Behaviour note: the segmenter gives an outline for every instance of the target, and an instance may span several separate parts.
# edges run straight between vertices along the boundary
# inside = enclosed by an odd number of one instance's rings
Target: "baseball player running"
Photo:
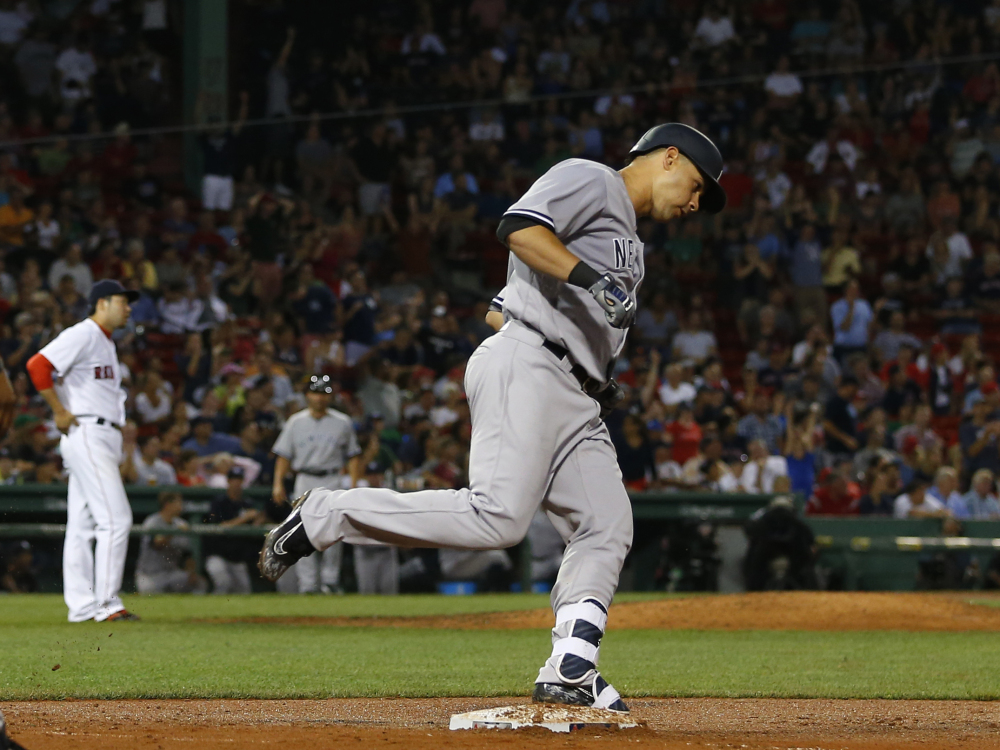
[[[122,426],[125,422],[126,393],[121,387],[121,369],[111,332],[125,325],[130,315],[130,303],[140,296],[112,279],[95,282],[89,294],[90,316],[61,333],[26,363],[32,382],[53,411],[56,426],[63,434],[59,448],[69,472],[67,525],[63,561],[64,593],[70,622],[140,619],[125,609],[119,596],[132,520],[132,514],[119,469],[122,457]],[[60,384],[53,383],[53,372],[60,377]]]
[[[599,647],[619,575],[632,538],[631,510],[608,431],[600,416],[606,385],[635,313],[635,296],[644,274],[642,244],[636,234],[638,216],[665,222],[702,209],[713,214],[725,208],[725,193],[717,182],[722,170],[721,154],[707,137],[686,125],[671,123],[654,127],[637,142],[621,172],[593,162],[571,158],[552,167],[505,214],[497,233],[513,253],[513,269],[503,301],[505,324],[471,355],[465,377],[473,428],[468,489],[423,491],[404,495],[388,489],[313,490],[297,500],[292,514],[266,537],[258,566],[273,581],[299,558],[338,542],[479,549],[508,548],[523,539],[540,504],[568,545],[551,596],[555,617],[552,652],[537,676],[533,700],[628,711],[620,696],[597,672]]]
[[[274,501],[280,505],[288,501],[283,482],[290,469],[296,472],[294,491],[296,498],[313,488],[341,485],[341,474],[346,465],[352,487],[356,486],[361,473],[361,451],[351,418],[329,407],[333,388],[329,377],[313,375],[306,394],[308,408],[290,416],[271,450],[276,456],[272,493]],[[333,544],[320,553],[302,557],[295,566],[299,593],[332,593],[340,590],[341,544]]]

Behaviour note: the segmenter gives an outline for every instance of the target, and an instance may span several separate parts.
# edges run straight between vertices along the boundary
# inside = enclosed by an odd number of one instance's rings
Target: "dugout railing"
[[[915,586],[919,564],[930,555],[943,554],[971,554],[984,571],[993,555],[1000,552],[1000,521],[966,521],[961,537],[943,537],[939,520],[921,519],[806,517],[820,550],[819,565],[835,577],[843,588],[867,590],[909,590]],[[670,524],[710,522],[725,527],[740,527],[753,513],[767,505],[773,495],[647,492],[631,494],[636,531],[631,563],[630,587],[641,590],[652,588],[651,570],[656,566],[659,541]],[[9,539],[50,540],[60,539],[65,533],[66,485],[20,485],[0,486],[0,544]],[[184,497],[184,515],[191,524],[188,530],[156,530],[157,534],[184,534],[192,539],[192,555],[201,563],[201,541],[210,536],[261,538],[268,528],[259,526],[226,528],[200,523],[212,500],[223,491],[215,488],[147,486],[127,486],[136,523],[131,533],[134,538],[144,535],[140,521],[158,509],[157,495],[166,490],[177,491]],[[268,487],[251,487],[245,493],[252,503],[263,504],[269,495]],[[516,548],[523,572],[530,570],[530,549],[525,542]],[[134,560],[137,547],[134,543],[129,557]]]

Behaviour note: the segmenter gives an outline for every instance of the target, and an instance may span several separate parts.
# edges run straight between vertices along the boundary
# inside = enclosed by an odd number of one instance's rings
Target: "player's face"
[[[652,207],[651,216],[655,221],[665,222],[697,211],[704,188],[704,179],[698,169],[686,158],[671,148],[665,150],[660,164],[661,168],[655,174],[652,187]]]
[[[310,408],[317,411],[325,410],[329,407],[330,397],[328,394],[309,391],[306,395],[307,402]]]
[[[108,321],[114,329],[125,325],[130,315],[131,309],[128,299],[125,295],[114,295],[107,298],[108,302]]]

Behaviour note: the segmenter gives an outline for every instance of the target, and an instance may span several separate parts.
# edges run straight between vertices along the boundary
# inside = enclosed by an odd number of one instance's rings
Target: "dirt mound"
[[[247,747],[328,749],[374,746],[404,750],[467,750],[644,747],[678,750],[716,749],[769,750],[793,748],[820,750],[971,750],[997,746],[1000,724],[998,704],[962,701],[646,699],[630,700],[634,716],[647,726],[637,730],[588,730],[562,736],[538,729],[515,731],[491,730],[449,732],[447,728],[450,714],[491,707],[526,703],[524,699],[451,698],[447,699],[337,699],[322,701],[290,700],[157,700],[0,703],[9,721],[12,737],[33,750],[64,748],[91,750],[128,747],[132,750],[218,750]]]
[[[1000,608],[974,604],[956,594],[832,592],[774,592],[715,596],[696,596],[645,602],[632,602],[613,605],[609,615],[609,626],[614,629],[669,630],[685,629],[704,630],[788,630],[833,631],[888,630],[917,631],[1000,631]],[[377,627],[480,630],[507,629],[544,629],[552,627],[553,615],[548,609],[451,616],[411,617],[338,617],[250,618],[238,621],[265,624],[309,625],[342,627]],[[230,620],[210,620],[207,622],[234,622]]]

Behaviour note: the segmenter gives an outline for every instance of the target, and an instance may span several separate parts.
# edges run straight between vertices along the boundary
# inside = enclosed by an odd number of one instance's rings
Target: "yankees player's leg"
[[[630,502],[622,481],[615,452],[604,424],[598,423],[588,438],[577,445],[557,471],[543,507],[567,544],[551,598],[557,624],[552,632],[553,650],[536,679],[535,699],[547,702],[578,703],[617,710],[628,710],[619,695],[597,672],[600,643],[605,629],[608,608],[618,585],[620,571],[632,542],[632,514]]]
[[[343,540],[353,544],[387,544],[474,549],[494,549],[512,546],[522,539],[547,488],[552,473],[598,413],[596,402],[581,391],[567,364],[542,347],[542,336],[522,326],[511,326],[485,341],[470,358],[465,377],[472,418],[469,490],[430,490],[403,494],[388,489],[360,488],[344,491],[314,490],[307,495],[298,509],[302,527],[296,530],[297,517],[278,527],[262,552],[262,569],[267,577],[279,576],[284,567],[270,551],[279,537],[284,554],[302,544],[292,558]]]
[[[94,592],[94,556],[93,549],[95,522],[85,502],[76,476],[70,471],[67,492],[67,524],[63,555],[63,573],[64,599],[68,608],[68,618],[70,622],[80,622],[92,619],[98,610]],[[71,464],[70,454],[72,449],[67,447],[67,439],[64,435],[61,442],[62,455],[68,466]]]
[[[208,576],[212,583],[212,593],[218,595],[228,594],[235,590],[236,585],[232,577],[229,564],[221,556],[215,555],[209,555],[205,561],[205,569]]]
[[[94,594],[98,607],[93,619],[101,621],[124,609],[119,594],[121,587],[132,521],[132,512],[122,481],[119,467],[122,447],[122,433],[109,426],[84,423],[72,429],[69,440],[77,443],[74,452],[76,460],[70,471],[75,471],[86,499],[86,503],[95,521]]]
[[[387,546],[356,545],[353,549],[353,555],[359,594],[398,594],[399,586],[399,576],[398,553],[395,547]]]

